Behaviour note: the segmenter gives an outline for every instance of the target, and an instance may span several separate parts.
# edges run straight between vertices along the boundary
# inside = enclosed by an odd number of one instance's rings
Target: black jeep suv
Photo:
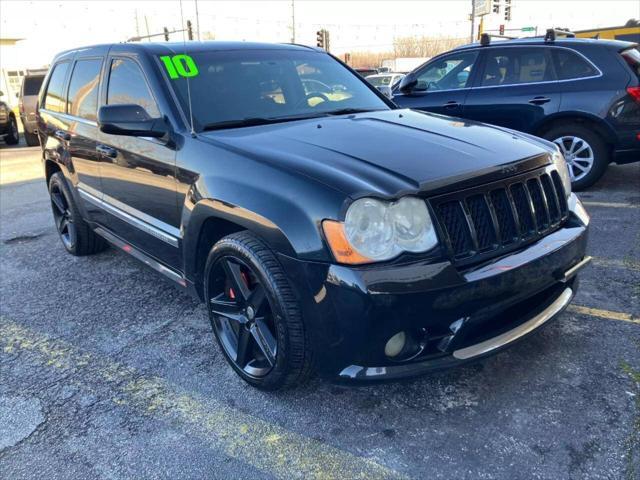
[[[371,380],[404,377],[477,359],[506,347],[556,316],[569,303],[577,288],[576,272],[589,261],[585,254],[589,218],[571,188],[566,162],[553,143],[493,127],[410,110],[400,110],[353,71],[324,52],[302,46],[207,42],[192,44],[121,44],[90,47],[62,53],[54,59],[39,101],[38,130],[55,223],[66,251],[77,256],[99,252],[109,243],[135,257],[207,303],[214,334],[229,364],[244,380],[260,388],[275,389],[294,384],[314,371],[342,379]],[[314,83],[332,87],[314,92]]]
[[[393,101],[400,106],[476,120],[533,134],[555,142],[569,163],[574,189],[582,189],[591,185],[601,177],[610,162],[626,163],[640,160],[640,53],[637,44],[622,41],[567,38],[565,33],[561,37],[551,30],[545,38],[534,38],[489,42],[464,46],[435,57],[406,76],[394,92]]]

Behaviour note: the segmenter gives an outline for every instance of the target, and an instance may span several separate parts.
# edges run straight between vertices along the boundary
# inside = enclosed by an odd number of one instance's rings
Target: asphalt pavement
[[[246,385],[229,369],[213,339],[205,308],[124,253],[111,249],[92,257],[76,258],[66,254],[56,234],[39,162],[39,148],[0,146],[0,478],[7,479],[233,479],[290,478],[640,479],[640,165],[611,166],[601,182],[581,195],[592,218],[589,252],[595,262],[581,274],[581,285],[573,307],[556,321],[505,352],[474,365],[403,382],[355,388],[315,379],[301,388],[278,394],[260,392]]]

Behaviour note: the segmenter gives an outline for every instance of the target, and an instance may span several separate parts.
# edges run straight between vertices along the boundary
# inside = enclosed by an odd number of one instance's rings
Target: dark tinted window
[[[594,67],[581,56],[573,51],[564,49],[553,49],[553,53],[555,61],[556,70],[558,74],[558,78],[562,80],[582,78],[597,75],[598,72],[594,69]]]
[[[430,63],[418,74],[416,86],[414,90],[421,91],[427,90],[432,91],[458,89],[468,87],[472,72],[478,55],[477,52],[460,52],[448,56]]]
[[[95,121],[98,101],[98,90],[102,60],[100,59],[78,60],[73,69],[69,86],[68,97],[68,114],[94,121]]]
[[[242,49],[233,51],[195,52],[190,56],[198,73],[188,78],[177,76],[170,81],[185,112],[189,112],[187,87],[190,88],[194,121],[197,128],[219,128],[223,122],[240,122],[248,118],[276,119],[282,120],[304,116],[314,116],[345,109],[376,110],[390,108],[367,85],[364,81],[328,55],[305,49],[273,49],[255,50]]]
[[[66,73],[69,66],[68,62],[56,64],[50,77],[44,102],[44,108],[54,112],[65,112],[65,104],[64,93]]]
[[[554,79],[553,73],[548,56],[545,48],[496,48],[487,51],[483,75],[481,81],[481,86],[495,86],[542,82]]]
[[[23,96],[31,96],[38,95],[39,91],[44,79],[44,76],[30,76],[24,78],[23,83]]]
[[[142,106],[150,116],[156,118],[160,116],[159,110],[149,88],[143,73],[137,63],[128,59],[116,59],[112,61],[109,79],[107,97],[107,104],[134,104]]]

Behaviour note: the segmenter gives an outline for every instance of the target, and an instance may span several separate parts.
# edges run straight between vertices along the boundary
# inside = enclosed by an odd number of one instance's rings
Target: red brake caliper
[[[241,276],[246,286],[249,287],[249,278],[247,274],[243,271],[241,271]],[[236,296],[234,291],[233,288],[229,287],[229,292],[228,296],[233,300],[235,300]]]

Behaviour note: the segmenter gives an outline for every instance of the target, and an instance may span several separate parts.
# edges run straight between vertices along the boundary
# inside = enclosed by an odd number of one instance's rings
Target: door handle
[[[106,156],[110,158],[116,158],[118,154],[118,152],[116,149],[109,147],[105,145],[97,145],[96,147],[96,151],[100,154],[104,156]]]
[[[445,108],[449,109],[456,108],[460,107],[460,103],[459,103],[456,101],[448,101],[442,106]]]
[[[68,133],[62,130],[57,130],[54,132],[54,136],[59,139],[65,141],[70,141],[71,139],[71,135]]]
[[[541,105],[550,102],[551,100],[550,98],[541,96],[537,96],[530,100],[529,101],[528,103],[535,105]]]

